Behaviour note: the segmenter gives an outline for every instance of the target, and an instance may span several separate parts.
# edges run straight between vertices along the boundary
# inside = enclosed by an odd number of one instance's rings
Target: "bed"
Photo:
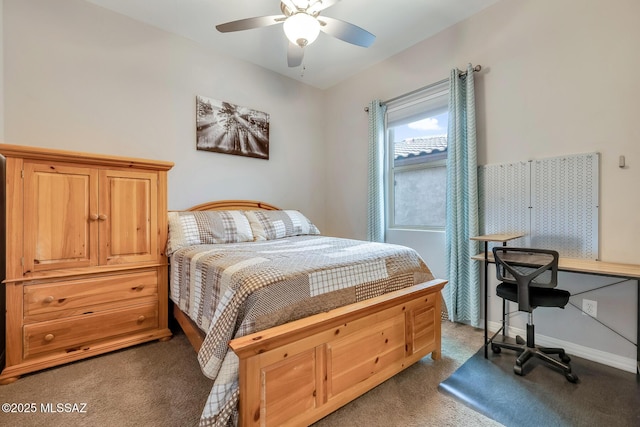
[[[436,360],[440,358],[441,336],[440,322],[441,290],[447,281],[435,279],[422,259],[407,247],[324,236],[301,212],[280,209],[267,203],[245,200],[228,200],[202,204],[183,211],[169,213],[170,297],[173,303],[173,314],[196,351],[203,373],[215,381],[199,424],[227,426],[309,425],[356,398],[429,354]]]

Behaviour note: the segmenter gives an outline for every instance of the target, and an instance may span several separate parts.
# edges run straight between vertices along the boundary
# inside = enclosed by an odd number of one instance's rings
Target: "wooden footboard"
[[[365,301],[360,302],[232,340],[230,346],[240,359],[240,426],[309,425],[361,395],[431,353],[433,360],[441,357],[441,290],[447,281],[434,280]]]

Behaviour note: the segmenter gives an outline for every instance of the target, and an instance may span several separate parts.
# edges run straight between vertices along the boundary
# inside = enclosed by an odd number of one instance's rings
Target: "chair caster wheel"
[[[563,353],[560,357],[561,361],[565,363],[569,363],[571,360],[571,359],[568,355],[564,354]]]
[[[568,381],[572,383],[577,383],[578,381],[578,377],[574,374],[570,372],[568,373],[566,373],[565,376]]]
[[[519,345],[523,345],[525,344],[525,340],[520,336],[518,336],[520,335],[516,336],[516,343]]]
[[[523,373],[522,366],[516,365],[514,367],[514,373],[520,376],[523,376]]]
[[[501,347],[498,346],[494,344],[492,344],[491,347],[493,353],[497,354],[501,353]]]

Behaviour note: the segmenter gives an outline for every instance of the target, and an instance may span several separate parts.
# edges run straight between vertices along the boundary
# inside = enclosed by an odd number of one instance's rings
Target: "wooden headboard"
[[[222,200],[216,201],[208,202],[194,206],[185,210],[189,211],[197,211],[220,210],[281,210],[280,208],[264,202],[249,200]]]

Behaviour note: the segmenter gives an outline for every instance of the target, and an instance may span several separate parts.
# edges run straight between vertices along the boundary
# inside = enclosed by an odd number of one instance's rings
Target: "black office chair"
[[[497,295],[503,299],[502,331],[504,332],[506,315],[505,310],[506,300],[518,303],[518,310],[529,313],[526,341],[518,335],[515,343],[490,341],[493,353],[500,353],[502,348],[513,350],[519,354],[514,365],[514,372],[519,375],[523,375],[523,365],[532,357],[538,358],[563,371],[567,380],[573,383],[578,382],[578,377],[571,372],[570,358],[562,348],[555,348],[539,347],[535,345],[534,335],[533,310],[537,307],[555,307],[564,308],[570,297],[570,293],[564,290],[556,289],[559,256],[557,251],[541,249],[507,247],[503,246],[493,248],[497,277],[501,282],[496,289]],[[560,360],[549,356],[553,354],[558,355]]]

